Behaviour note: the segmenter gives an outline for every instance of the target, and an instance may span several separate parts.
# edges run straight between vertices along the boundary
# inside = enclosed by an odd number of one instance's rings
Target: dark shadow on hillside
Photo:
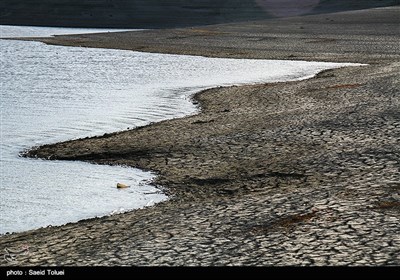
[[[138,28],[157,28],[182,27],[264,19],[283,16],[294,16],[304,14],[315,14],[396,5],[400,5],[400,0],[384,0],[378,1],[366,0],[362,1],[354,0],[308,0],[292,1],[296,4],[287,5],[283,8],[281,1],[276,0],[151,0],[1,0],[0,5],[0,24],[17,25],[80,27]]]

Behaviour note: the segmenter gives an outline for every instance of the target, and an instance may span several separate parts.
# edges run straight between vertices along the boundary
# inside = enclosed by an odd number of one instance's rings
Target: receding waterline
[[[1,67],[2,98],[1,103],[1,201],[0,233],[27,230],[49,225],[58,225],[83,219],[146,206],[167,199],[148,183],[154,178],[153,174],[130,168],[92,165],[87,163],[34,160],[18,157],[19,152],[34,146],[101,134],[144,125],[162,120],[185,116],[196,112],[196,107],[189,101],[189,95],[202,89],[225,85],[296,80],[311,77],[322,70],[350,65],[345,64],[292,61],[247,60],[211,58],[188,56],[144,53],[130,51],[49,46],[39,43],[1,40],[0,44],[3,53]],[[133,186],[129,189],[117,190],[115,186],[119,181]]]

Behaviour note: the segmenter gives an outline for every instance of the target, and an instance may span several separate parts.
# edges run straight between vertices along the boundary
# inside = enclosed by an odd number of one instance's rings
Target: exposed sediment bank
[[[16,264],[27,265],[400,265],[400,245],[400,93],[399,7],[387,8],[280,20],[212,26],[202,28],[150,31],[130,33],[65,36],[43,39],[47,43],[227,57],[298,59],[366,63],[370,66],[345,68],[326,71],[306,81],[210,89],[194,96],[203,109],[198,115],[156,123],[142,128],[93,138],[48,145],[31,151],[28,155],[65,160],[83,160],[107,164],[123,164],[159,172],[156,183],[166,188],[172,199],[153,207],[113,216],[0,237],[0,248],[18,248],[27,243],[31,254],[18,256]],[[2,258],[0,264],[8,265]]]

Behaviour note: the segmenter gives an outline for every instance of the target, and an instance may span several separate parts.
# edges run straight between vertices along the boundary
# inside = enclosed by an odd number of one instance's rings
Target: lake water
[[[294,80],[308,78],[325,69],[341,67],[346,64],[290,61],[224,59],[189,56],[144,53],[130,51],[49,46],[41,43],[10,40],[0,40],[1,57],[0,72],[1,99],[0,210],[0,233],[24,231],[49,225],[57,225],[142,207],[168,198],[147,183],[154,178],[154,174],[131,168],[102,166],[79,162],[48,161],[22,158],[19,153],[34,146],[121,130],[144,125],[154,122],[195,113],[197,109],[190,101],[190,95],[202,89],[223,85]],[[47,36],[53,34],[88,33],[94,30],[82,29],[46,28],[0,26],[0,37],[31,36]],[[118,181],[133,186],[128,189],[115,189]]]

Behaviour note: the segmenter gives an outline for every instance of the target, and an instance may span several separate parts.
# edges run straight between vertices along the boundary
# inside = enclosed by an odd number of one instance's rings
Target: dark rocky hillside
[[[104,27],[127,28],[158,28],[186,26],[245,21],[269,18],[276,16],[290,16],[302,13],[322,13],[338,11],[359,9],[400,4],[400,0],[365,0],[361,1],[355,0],[313,0],[293,1],[301,7],[280,7],[278,0],[1,0],[0,5],[0,24],[19,25],[57,26],[80,27]]]

